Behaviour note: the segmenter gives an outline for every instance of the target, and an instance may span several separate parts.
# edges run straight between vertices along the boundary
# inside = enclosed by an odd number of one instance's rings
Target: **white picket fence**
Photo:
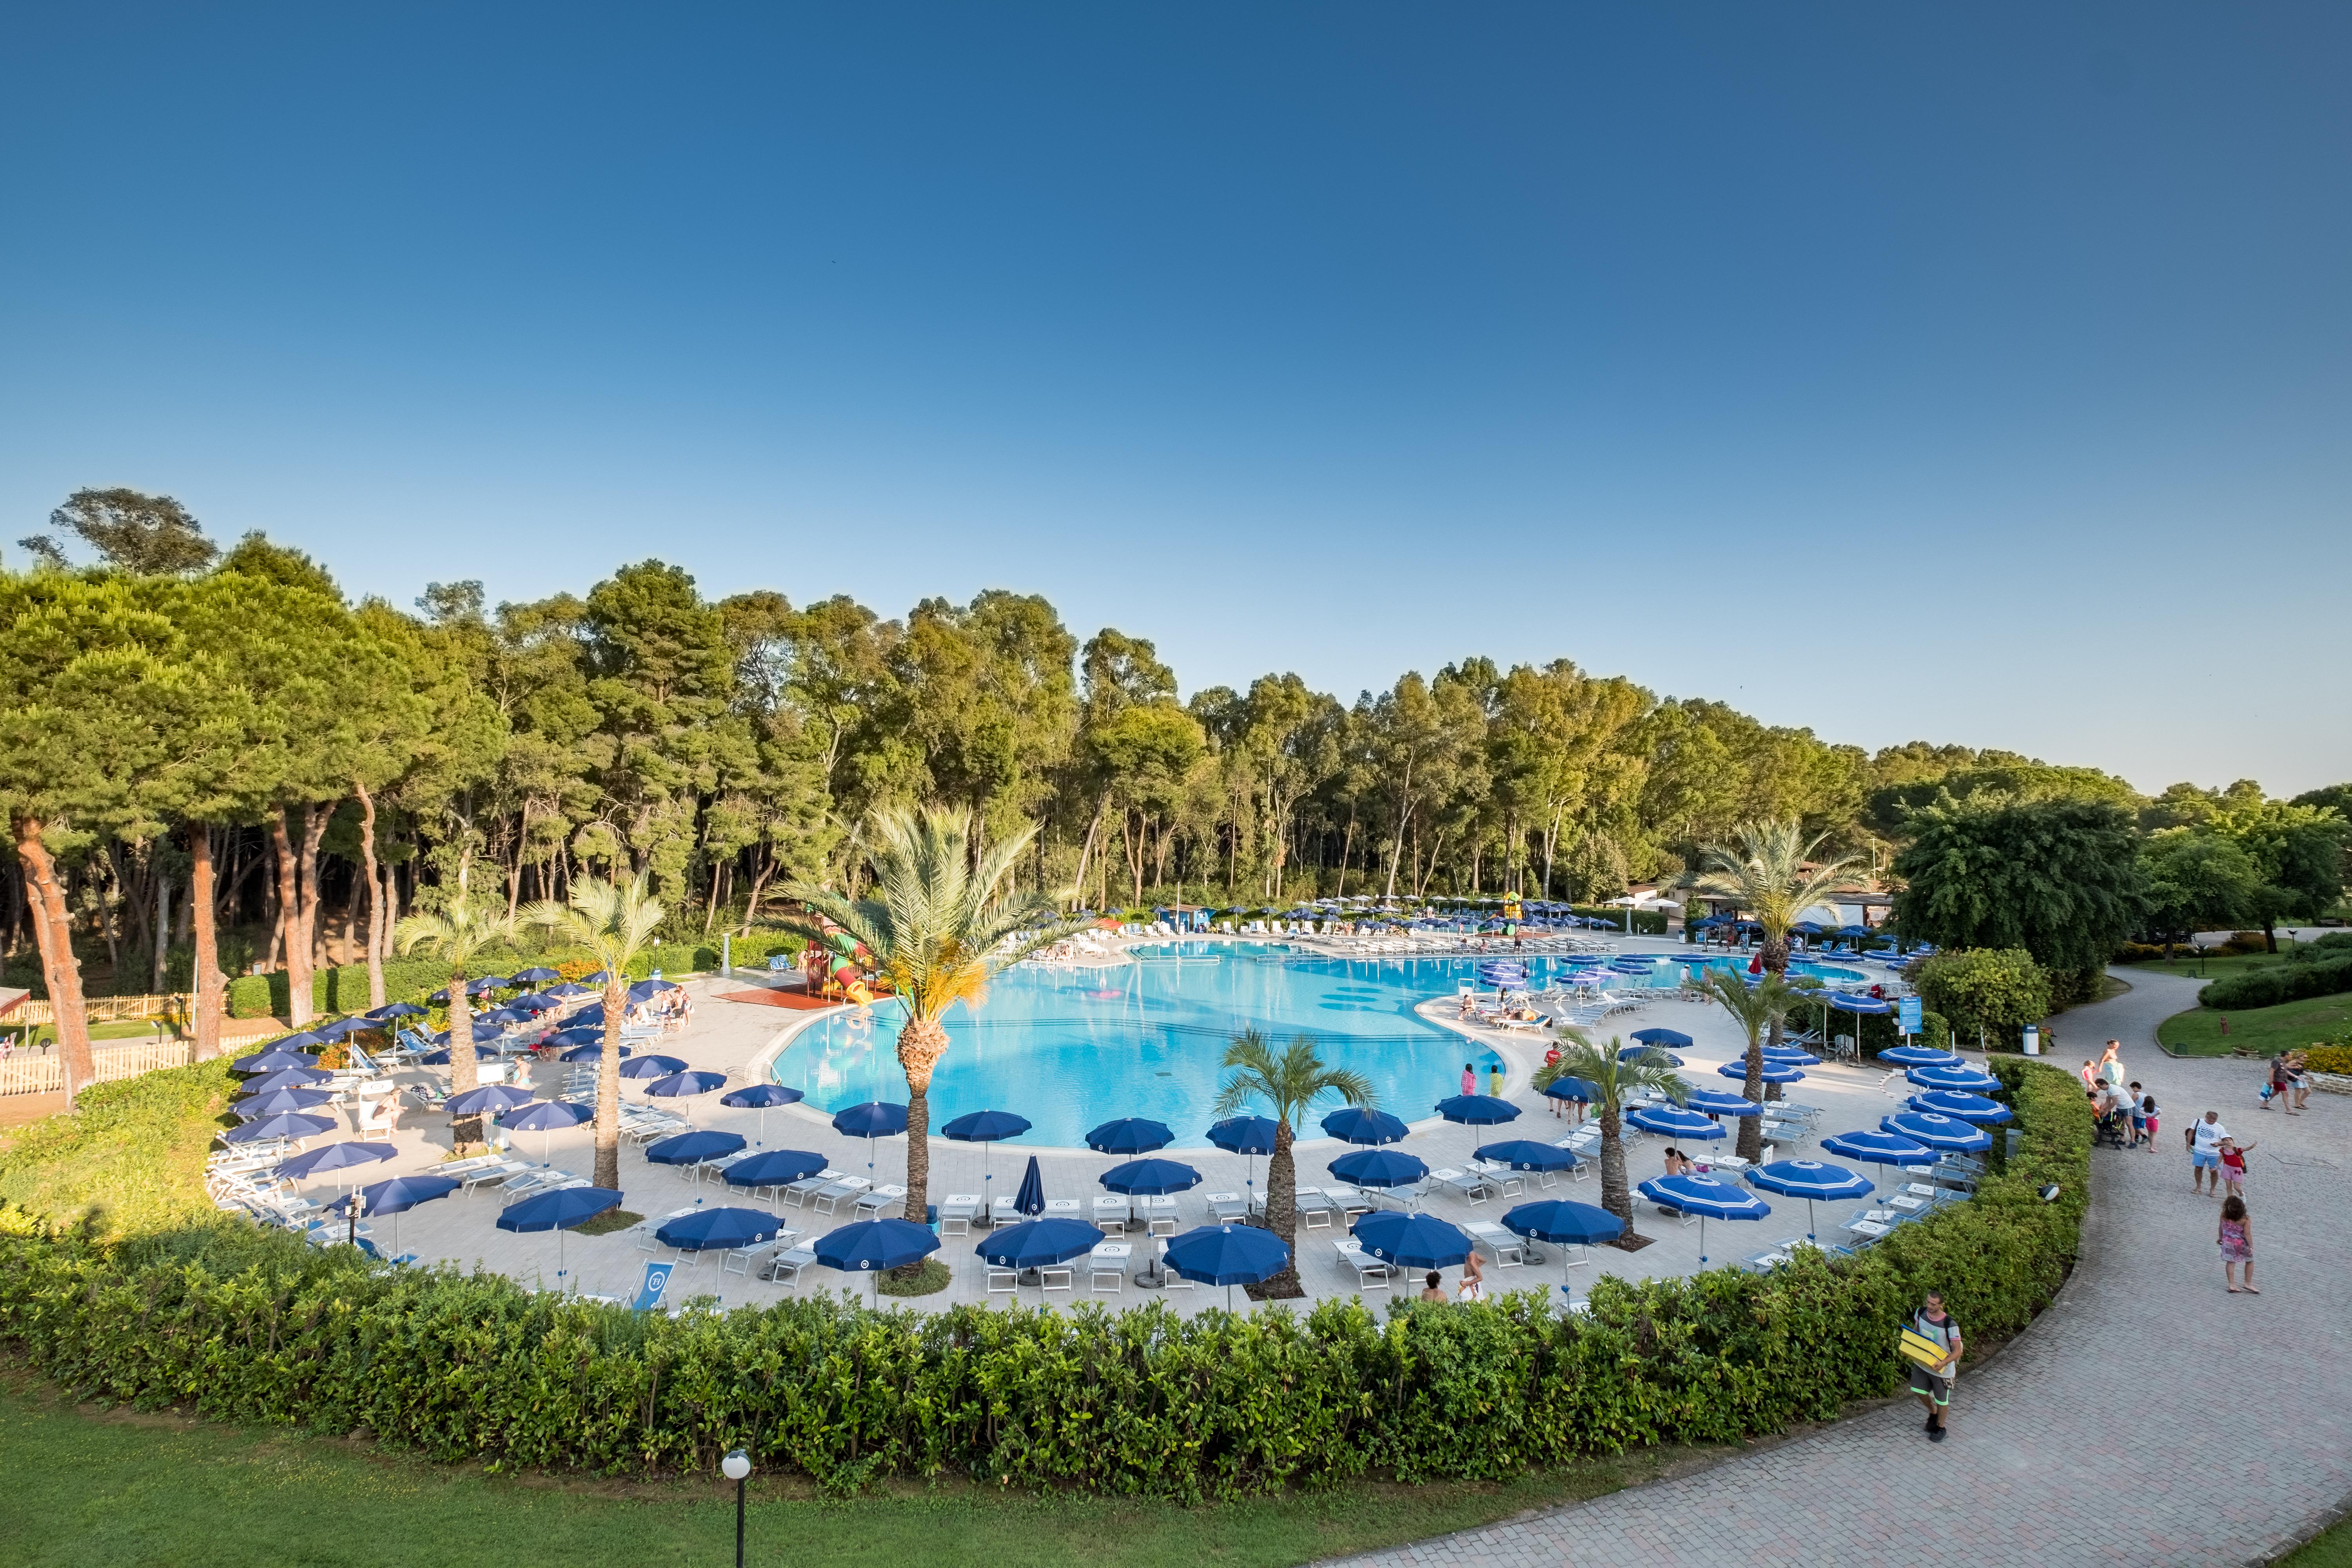
[[[187,993],[121,996],[89,997],[84,1000],[87,1020],[92,1024],[131,1019],[162,1018],[176,1021],[189,1016],[191,999]],[[1,1026],[49,1025],[55,1022],[54,1005],[46,999],[27,998],[7,1015]]]
[[[194,1042],[168,1039],[92,1045],[96,1082],[112,1081],[163,1068],[184,1066],[193,1059]],[[62,1092],[65,1087],[62,1059],[54,1047],[46,1053],[20,1050],[0,1064],[0,1097],[17,1094]]]

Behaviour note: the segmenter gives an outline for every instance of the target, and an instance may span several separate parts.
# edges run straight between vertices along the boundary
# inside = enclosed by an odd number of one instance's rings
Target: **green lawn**
[[[2287,1048],[2306,1047],[2338,1034],[2352,1025],[2352,992],[2287,1003],[2270,1007],[2225,1014],[2200,1007],[2173,1016],[2158,1026],[2158,1038],[2167,1049],[2179,1055],[2221,1056],[2238,1047],[2267,1057]],[[2226,1037],[2220,1032],[2225,1016],[2230,1029]]]
[[[423,1568],[471,1560],[514,1560],[582,1567],[727,1563],[734,1522],[730,1489],[715,1479],[661,1486],[518,1479],[425,1464],[346,1441],[74,1407],[19,1379],[0,1387],[0,1535],[6,1563],[30,1568],[123,1568],[127,1565]],[[961,1484],[894,1489],[845,1503],[824,1501],[755,1479],[749,1522],[749,1560],[812,1568],[884,1562],[985,1563],[992,1568],[1292,1564],[1467,1528],[1649,1479],[1691,1449],[1606,1461],[1500,1486],[1373,1484],[1266,1501],[1194,1508],[1102,1499],[997,1495]]]
[[[2352,1521],[2336,1525],[2282,1560],[2282,1568],[2352,1568]]]
[[[2270,967],[2285,962],[2284,952],[2291,944],[2283,942],[2281,954],[2238,954],[2206,958],[2180,957],[2168,961],[2152,961],[2118,966],[2126,973],[2153,973],[2193,979],[2215,980],[2250,969]]]

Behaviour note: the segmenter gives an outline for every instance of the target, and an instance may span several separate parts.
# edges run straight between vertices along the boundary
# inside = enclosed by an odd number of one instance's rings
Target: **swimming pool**
[[[1436,1101],[1457,1092],[1464,1063],[1475,1063],[1482,1089],[1494,1054],[1413,1015],[1415,1003],[1453,993],[1481,958],[1330,958],[1277,943],[1192,942],[1136,948],[1134,963],[1076,970],[1024,965],[997,976],[979,1014],[959,1005],[946,1019],[952,1044],[930,1087],[932,1126],[982,1108],[1013,1111],[1034,1123],[1023,1144],[1082,1147],[1086,1131],[1115,1117],[1145,1117],[1169,1125],[1179,1147],[1205,1148],[1226,1045],[1237,1031],[1255,1026],[1279,1047],[1299,1033],[1315,1037],[1326,1062],[1364,1073],[1385,1108],[1411,1121],[1430,1115]],[[774,1079],[828,1113],[866,1100],[904,1100],[905,1080],[896,1059],[897,1006],[887,1001],[863,1014],[831,1015],[803,1028],[774,1062]],[[1609,975],[1612,988],[1679,985],[1683,964],[1666,963],[1654,976]],[[1538,985],[1566,964],[1551,956],[1529,956],[1527,964]],[[1857,971],[1825,971],[1824,979],[1863,978]]]

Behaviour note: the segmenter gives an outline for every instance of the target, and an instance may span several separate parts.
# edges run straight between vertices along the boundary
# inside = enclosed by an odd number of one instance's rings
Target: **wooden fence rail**
[[[190,1016],[192,999],[188,994],[92,997],[84,1000],[89,1022],[95,1023],[152,1018],[184,1019]],[[55,1023],[54,1005],[47,999],[26,998],[0,1023],[0,1029],[23,1025],[42,1026]]]
[[[152,1070],[184,1066],[193,1060],[194,1042],[175,1039],[93,1045],[95,1081],[105,1082],[132,1077]],[[65,1087],[62,1061],[54,1048],[43,1054],[19,1050],[0,1064],[0,1096],[62,1092]]]

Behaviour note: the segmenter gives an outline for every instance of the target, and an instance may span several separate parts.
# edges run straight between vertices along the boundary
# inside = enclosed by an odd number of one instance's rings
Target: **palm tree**
[[[1636,1089],[1662,1092],[1679,1106],[1685,1100],[1688,1089],[1658,1050],[1642,1050],[1622,1058],[1622,1044],[1613,1037],[1604,1050],[1576,1029],[1565,1027],[1559,1032],[1564,1046],[1557,1060],[1547,1062],[1534,1074],[1533,1084],[1539,1091],[1563,1077],[1582,1079],[1595,1087],[1594,1106],[1601,1127],[1601,1205],[1624,1222],[1629,1238],[1634,1234],[1633,1212],[1622,1139],[1622,1116],[1627,1098]]]
[[[1768,1030],[1777,1044],[1784,1020],[1801,999],[1801,994],[1778,974],[1768,973],[1752,987],[1738,974],[1724,969],[1707,969],[1692,988],[1725,1007],[1741,1026],[1747,1037],[1745,1098],[1760,1102],[1765,1088],[1763,1080],[1765,1039]],[[1762,1146],[1759,1115],[1740,1116],[1737,1152],[1750,1163],[1760,1160]]]
[[[1013,894],[1005,886],[1034,830],[1026,830],[974,851],[968,816],[928,807],[919,815],[893,810],[876,815],[866,857],[876,875],[871,896],[857,900],[819,887],[795,883],[783,890],[813,917],[785,921],[786,927],[815,942],[827,941],[824,921],[864,947],[906,1011],[896,1049],[908,1085],[907,1218],[923,1224],[928,1211],[929,1085],[950,1042],[942,1018],[957,1002],[981,1006],[991,974],[1068,933],[1081,922],[1056,920],[1056,900],[1043,894]]]
[[[1702,894],[1729,900],[1748,911],[1762,929],[1761,967],[1768,974],[1783,975],[1787,972],[1790,931],[1807,910],[1828,900],[1848,886],[1853,860],[1847,857],[1806,869],[1806,863],[1828,836],[1821,835],[1805,842],[1795,821],[1745,824],[1736,831],[1737,847],[1710,844],[1700,846],[1702,870],[1684,878],[1684,885]],[[1777,1047],[1782,1041],[1783,1015],[1769,1021],[1769,1044]]]
[[[1221,1065],[1235,1072],[1222,1087],[1212,1113],[1220,1119],[1238,1114],[1254,1100],[1265,1100],[1278,1127],[1267,1169],[1266,1219],[1268,1228],[1292,1248],[1292,1257],[1283,1272],[1266,1281],[1263,1292],[1268,1298],[1294,1298],[1305,1295],[1297,1273],[1294,1128],[1318,1099],[1328,1094],[1364,1109],[1378,1109],[1370,1081],[1353,1070],[1325,1065],[1309,1037],[1298,1037],[1276,1058],[1265,1038],[1253,1027],[1233,1037]]]
[[[522,910],[521,921],[592,950],[604,972],[604,1029],[593,1125],[595,1185],[611,1190],[619,1188],[618,1089],[622,1029],[627,1004],[627,967],[654,940],[666,910],[649,893],[642,874],[625,884],[588,876],[573,879],[566,904],[543,900]]]
[[[422,950],[448,965],[449,976],[446,984],[449,1047],[453,1096],[475,1089],[480,1083],[467,984],[473,960],[486,948],[512,940],[514,924],[495,910],[460,900],[436,911],[420,911],[403,918],[393,931],[394,946],[404,954]],[[453,1129],[453,1142],[459,1151],[482,1140],[482,1121],[477,1114],[459,1121]]]

